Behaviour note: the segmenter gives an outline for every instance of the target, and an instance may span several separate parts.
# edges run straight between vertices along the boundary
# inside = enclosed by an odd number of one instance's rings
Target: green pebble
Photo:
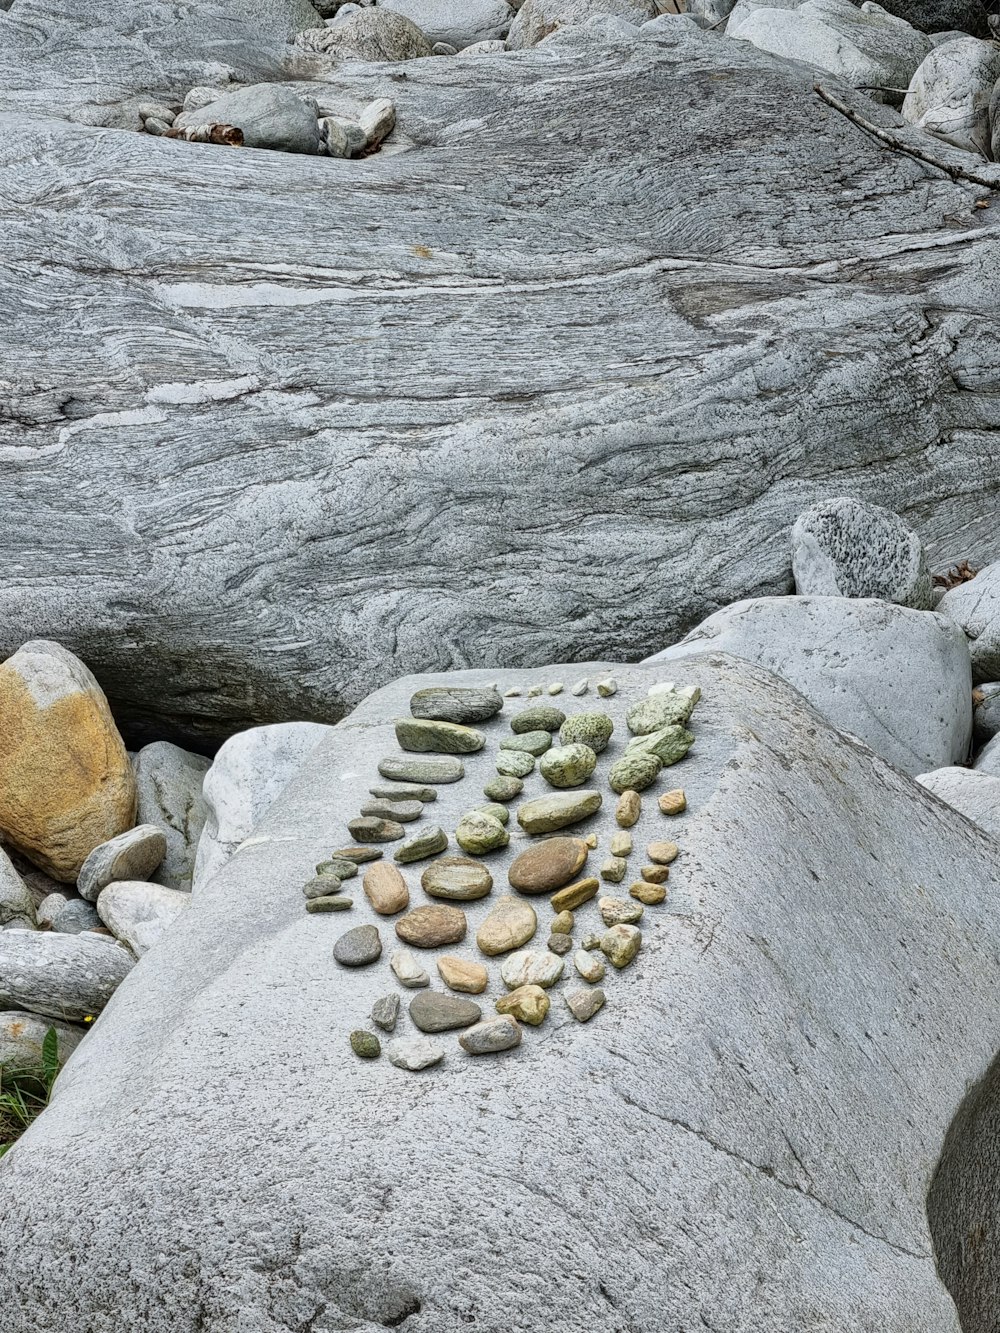
[[[491,815],[478,811],[471,811],[462,817],[456,829],[455,836],[456,841],[465,852],[474,855],[482,855],[508,844],[509,836],[502,823]]]
[[[619,794],[630,789],[639,792],[643,791],[654,783],[662,767],[662,762],[656,755],[639,751],[634,751],[624,755],[611,766],[608,775],[609,784],[612,790]]]
[[[518,750],[505,750],[501,749],[496,758],[496,769],[498,774],[502,776],[521,778],[528,776],[535,769],[535,758],[527,752]]]
[[[649,734],[635,737],[626,747],[626,756],[636,753],[647,753],[655,755],[666,767],[676,763],[685,757],[695,740],[695,736],[681,725],[673,724]]]
[[[545,730],[537,730],[503,738],[500,742],[500,749],[504,751],[522,751],[537,757],[549,749],[552,744],[552,734]]]
[[[341,880],[347,879],[357,875],[358,869],[357,863],[344,857],[336,857],[320,863],[315,867],[317,876],[334,876]]]
[[[355,1030],[350,1035],[350,1044],[355,1054],[364,1059],[377,1059],[381,1054],[381,1044],[377,1036],[364,1030]]]
[[[505,825],[509,822],[510,813],[508,809],[505,805],[496,803],[476,807],[479,812],[489,815],[498,820],[501,824]]]
[[[423,753],[427,752],[450,755],[475,753],[485,747],[486,737],[482,732],[474,728],[448,722],[407,718],[400,718],[395,723],[396,740],[404,751]]]
[[[562,710],[551,705],[541,704],[529,707],[513,717],[510,722],[511,731],[518,735],[538,730],[553,732],[558,730],[565,720],[566,716]]]
[[[600,753],[606,748],[614,729],[614,722],[606,714],[596,713],[582,713],[568,717],[560,729],[559,735],[562,745],[581,743],[587,745],[596,753]]]
[[[673,725],[687,722],[693,711],[697,700],[674,690],[660,692],[641,701],[628,710],[626,717],[627,728],[635,735],[645,735]]]
[[[552,786],[563,789],[582,785],[594,771],[597,761],[597,755],[591,747],[581,742],[552,748],[541,757],[539,767],[541,774]]]
[[[482,792],[493,802],[504,802],[513,800],[523,792],[524,784],[520,778],[508,776],[497,776],[485,784]]]
[[[353,907],[353,899],[345,895],[330,895],[309,899],[306,903],[306,912],[311,913],[328,913],[348,910]]]
[[[565,910],[558,913],[553,919],[550,925],[550,934],[564,934],[571,935],[575,925],[575,918],[573,912]]]

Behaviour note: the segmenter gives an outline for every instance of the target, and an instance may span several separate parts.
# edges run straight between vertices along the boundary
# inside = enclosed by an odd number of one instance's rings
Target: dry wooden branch
[[[222,124],[212,124],[184,128],[172,127],[161,137],[174,138],[192,142],[217,144],[227,146],[242,147],[244,142],[243,131],[238,127]]]
[[[957,565],[950,569],[944,574],[935,574],[932,579],[935,585],[949,590],[975,578],[979,571],[971,567],[969,560],[961,560]]]
[[[980,185],[993,191],[1000,190],[1000,177],[990,178],[940,160],[924,150],[909,143],[891,131],[868,120],[818,83],[814,83],[814,90],[825,102],[863,130],[869,133],[889,148],[913,157],[945,173],[954,180],[963,180]]]

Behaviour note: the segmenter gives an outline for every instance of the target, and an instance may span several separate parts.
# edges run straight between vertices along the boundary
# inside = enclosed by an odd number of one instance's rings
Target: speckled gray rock
[[[425,1033],[435,1033],[465,1028],[481,1020],[482,1011],[479,1005],[462,997],[426,990],[415,996],[408,1006],[410,1016],[415,1026]]]
[[[459,1038],[459,1043],[466,1052],[472,1055],[483,1055],[494,1054],[513,1049],[520,1045],[522,1038],[522,1030],[512,1015],[503,1015],[496,1017],[492,1017],[467,1029]]]
[[[579,743],[554,747],[541,756],[539,767],[541,775],[551,785],[558,788],[570,788],[582,785],[593,774],[597,761],[596,753],[587,745]]]
[[[91,934],[68,934],[29,930],[9,929],[0,932],[0,1009],[20,1008],[70,1022],[79,1022],[100,1012],[134,964],[134,957],[117,942]]]
[[[447,722],[410,718],[400,718],[395,725],[396,739],[402,749],[410,752],[443,754],[450,755],[476,753],[484,747],[486,738],[478,729]]]
[[[504,802],[513,800],[523,791],[524,783],[522,779],[516,777],[499,775],[484,784],[483,792],[492,802]]]
[[[941,800],[995,837],[1000,838],[1000,775],[987,770],[948,767],[917,776],[917,781]]]
[[[583,789],[565,793],[551,794],[530,801],[519,807],[517,814],[518,822],[527,833],[534,834],[552,832],[573,825],[594,814],[601,807],[603,799],[600,792],[590,789]]]
[[[296,37],[296,44],[310,51],[322,52],[340,60],[385,61],[404,61],[432,55],[432,44],[418,27],[406,17],[381,6],[366,8],[332,27],[305,30]]]
[[[991,95],[1000,75],[1000,51],[993,45],[969,36],[935,46],[918,68],[912,79],[901,109],[903,119],[928,133],[985,158],[991,156],[990,105]]]
[[[493,878],[487,867],[477,860],[463,856],[445,856],[434,862],[425,869],[421,876],[421,886],[428,895],[439,899],[457,901],[474,901],[489,895],[493,886]]]
[[[605,750],[613,732],[614,726],[613,722],[605,713],[583,713],[570,716],[560,728],[559,737],[563,746],[582,742],[598,754]]]
[[[381,997],[374,1004],[371,1011],[371,1020],[382,1030],[388,1032],[394,1031],[398,1018],[400,1003],[399,997],[395,992]]]
[[[797,518],[791,533],[792,561],[797,593],[802,595],[879,598],[917,609],[930,609],[933,604],[933,587],[921,541],[914,532],[891,510],[850,497],[840,497],[812,505]],[[1000,56],[993,51],[992,56],[1000,78]]]
[[[507,49],[521,50],[535,45],[562,27],[582,24],[598,15],[608,15],[624,19],[633,24],[639,25],[655,17],[658,11],[653,0],[524,0],[511,26],[507,39]]]
[[[49,1028],[54,1028],[57,1036],[57,1058],[61,1067],[85,1034],[85,1028],[57,1022],[22,1010],[7,1010],[0,1012],[0,1070],[5,1075],[16,1072],[24,1072],[40,1077],[44,1074],[42,1049]]]
[[[414,1072],[432,1067],[440,1063],[444,1058],[445,1052],[442,1046],[426,1037],[420,1038],[409,1037],[396,1039],[388,1045],[388,1057],[391,1063],[399,1068]]]
[[[918,611],[878,600],[799,596],[749,599],[710,616],[679,644],[648,659],[653,664],[675,663],[707,650],[732,653],[779,673],[804,695],[835,726],[858,737],[882,757],[913,775],[965,759],[971,735],[971,679],[968,644],[951,618],[955,607],[939,614]]]
[[[102,890],[97,900],[97,911],[101,920],[121,942],[127,945],[137,956],[141,956],[160,941],[164,934],[189,907],[192,900],[190,894],[145,881],[123,881],[110,884]]]
[[[166,836],[157,825],[140,825],[96,847],[85,860],[78,875],[77,888],[80,896],[95,903],[102,889],[116,880],[147,880],[161,863],[166,851]]]
[[[444,784],[449,784],[459,781],[464,775],[464,766],[461,760],[450,756],[419,758],[408,755],[386,757],[378,762],[378,772],[386,778],[410,782]]]
[[[464,851],[476,855],[482,855],[507,845],[509,841],[509,835],[502,822],[491,814],[480,811],[472,811],[462,816],[455,830],[455,840]]]
[[[599,988],[580,989],[565,996],[567,1006],[575,1019],[582,1023],[587,1022],[603,1008],[606,999],[605,992]]]
[[[0,848],[0,929],[14,928],[33,929],[36,923],[36,909],[34,897],[5,852]]]
[[[311,106],[289,84],[261,83],[229,92],[201,109],[185,111],[174,122],[178,128],[215,124],[234,125],[242,130],[244,147],[313,155],[319,151],[319,134],[315,102]]]
[[[100,928],[104,925],[94,904],[78,897],[73,897],[55,914],[51,927],[55,932],[74,935]]]
[[[619,794],[629,790],[641,792],[651,786],[655,781],[663,766],[663,762],[657,755],[642,751],[633,751],[627,753],[613,763],[608,771],[608,783],[612,790]]]
[[[535,704],[510,717],[510,730],[518,735],[539,731],[556,732],[565,720],[565,714],[561,709],[549,704]]]
[[[205,777],[211,766],[211,760],[164,741],[157,741],[143,747],[134,757],[133,764],[138,795],[137,823],[157,826],[166,838],[166,851],[160,864],[150,877],[169,888],[190,890],[193,880],[197,847],[208,813],[202,790]]]
[[[333,953],[334,959],[343,966],[353,968],[366,966],[374,962],[382,955],[382,945],[378,928],[370,923],[350,929],[338,938],[334,946]]]
[[[505,749],[497,752],[495,765],[498,775],[518,778],[522,779],[530,774],[535,768],[535,757],[526,751]]]
[[[500,40],[507,35],[515,10],[506,0],[379,0],[379,8],[403,15],[412,21],[432,43],[444,42],[459,50],[478,42]]]
[[[546,752],[552,745],[552,734],[546,730],[534,730],[503,737],[500,742],[500,752],[524,752],[536,758]]]
[[[416,692],[410,699],[410,710],[413,718],[444,721],[456,724],[465,725],[489,720],[503,709],[503,698],[494,687],[456,687],[433,687]]]
[[[634,737],[626,747],[626,757],[637,754],[647,754],[656,757],[664,767],[673,765],[684,758],[696,740],[694,734],[682,726],[674,724],[648,734]],[[626,784],[625,790],[633,784]]]

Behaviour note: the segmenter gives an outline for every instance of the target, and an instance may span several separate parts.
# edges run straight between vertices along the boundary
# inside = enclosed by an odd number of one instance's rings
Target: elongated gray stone
[[[489,720],[503,709],[503,698],[494,687],[433,687],[416,692],[410,699],[410,710],[414,718],[437,720],[466,725]]]
[[[96,902],[99,894],[108,885],[117,880],[139,881],[149,879],[162,861],[167,849],[167,841],[164,832],[157,825],[140,825],[96,847],[83,862],[77,881],[77,889],[81,896],[91,902]]]
[[[419,758],[404,756],[394,756],[379,760],[378,771],[384,777],[405,782],[449,784],[459,781],[464,775],[464,764],[459,760],[451,757]]]
[[[430,721],[413,718],[403,718],[396,721],[395,728],[397,741],[403,750],[421,753],[429,752],[443,754],[470,754],[481,750],[485,744],[485,736],[477,729],[448,722]]]
[[[589,789],[547,795],[528,802],[518,808],[517,821],[525,831],[532,834],[551,832],[577,823],[595,813],[601,806],[603,798],[600,792]]]
[[[500,742],[500,752],[524,752],[537,758],[552,746],[552,736],[547,730],[536,730],[503,737]]]
[[[115,942],[92,934],[67,934],[16,929],[0,930],[0,1009],[18,1008],[70,1022],[79,1022],[99,1014],[136,961],[128,950]]]
[[[361,816],[371,816],[400,823],[408,823],[419,819],[423,813],[423,803],[416,800],[391,800],[383,798],[376,798],[361,804]]]
[[[448,835],[440,826],[429,826],[405,840],[396,850],[394,854],[395,861],[401,864],[409,864],[445,852],[448,846]]]
[[[134,756],[133,765],[138,795],[137,823],[157,826],[166,838],[166,849],[163,859],[150,877],[168,888],[188,890],[192,887],[198,843],[208,815],[203,789],[205,777],[211,766],[211,760],[164,741],[158,741],[145,746]]]
[[[512,1015],[502,1015],[497,1017],[492,1017],[466,1029],[459,1038],[459,1043],[466,1052],[472,1055],[483,1055],[494,1054],[513,1049],[521,1044],[523,1030]]]
[[[386,782],[369,787],[369,791],[372,796],[398,802],[405,801],[418,801],[424,803],[429,803],[437,800],[437,792],[435,788],[427,785],[411,783],[396,783]]]
[[[478,1004],[460,997],[429,990],[424,990],[409,1003],[409,1014],[416,1027],[426,1033],[436,1033],[468,1027],[482,1018],[482,1010]]]

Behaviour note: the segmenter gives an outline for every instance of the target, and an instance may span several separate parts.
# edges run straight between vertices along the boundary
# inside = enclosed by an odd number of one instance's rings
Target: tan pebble
[[[538,685],[530,687],[527,691],[527,697],[536,697],[542,694],[542,686]]]
[[[683,789],[675,789],[662,794],[658,799],[658,806],[663,814],[671,816],[683,813],[687,807],[686,795]]]
[[[632,828],[637,822],[641,813],[641,797],[637,791],[629,789],[621,793],[616,808],[616,820],[621,828]]]
[[[548,1014],[551,1002],[549,996],[541,986],[533,984],[526,984],[498,999],[495,1006],[498,1013],[509,1014],[522,1021],[534,1026],[539,1025]]]
[[[644,881],[655,884],[663,884],[669,879],[669,867],[664,865],[644,865],[640,870],[641,877]]]
[[[663,902],[667,895],[667,890],[663,885],[641,881],[631,884],[629,891],[631,896],[646,905],[657,905]]]
[[[488,971],[482,964],[452,956],[445,956],[438,959],[437,966],[441,978],[450,989],[464,993],[479,994],[485,990],[488,982]]]
[[[573,956],[574,965],[579,975],[587,982],[594,983],[603,980],[606,970],[603,959],[593,953],[580,949]]]
[[[382,861],[371,864],[363,876],[363,886],[365,894],[377,914],[386,916],[395,914],[405,909],[409,904],[409,891],[403,875],[392,863]]]
[[[584,840],[587,846],[592,850],[597,848],[598,844],[598,836],[594,833],[590,833]]]
[[[620,883],[624,878],[627,872],[627,863],[625,858],[613,856],[606,859],[601,865],[599,874],[603,881],[613,883]]]
[[[550,926],[550,933],[572,934],[575,924],[575,918],[572,912],[568,911],[560,911],[553,919]]]
[[[647,855],[651,861],[663,865],[671,864],[677,857],[680,849],[676,843],[668,841],[653,841],[647,847]]]
[[[551,897],[550,902],[553,909],[556,913],[566,910],[572,911],[591,899],[595,897],[600,887],[600,881],[595,877],[582,880],[561,889]]]
[[[457,942],[465,936],[467,924],[464,912],[456,908],[439,905],[417,907],[396,922],[395,929],[397,936],[406,943],[422,948],[433,948]]]
[[[626,857],[630,855],[633,849],[632,837],[628,832],[622,831],[613,834],[610,841],[610,850],[611,854],[617,857]]]
[[[548,686],[548,694],[551,696],[555,696],[561,693],[564,689],[564,684],[561,682],[554,682]]]
[[[477,933],[477,943],[481,951],[489,957],[517,949],[533,937],[537,928],[537,917],[530,905],[524,899],[511,896],[501,897],[481,925]]]

